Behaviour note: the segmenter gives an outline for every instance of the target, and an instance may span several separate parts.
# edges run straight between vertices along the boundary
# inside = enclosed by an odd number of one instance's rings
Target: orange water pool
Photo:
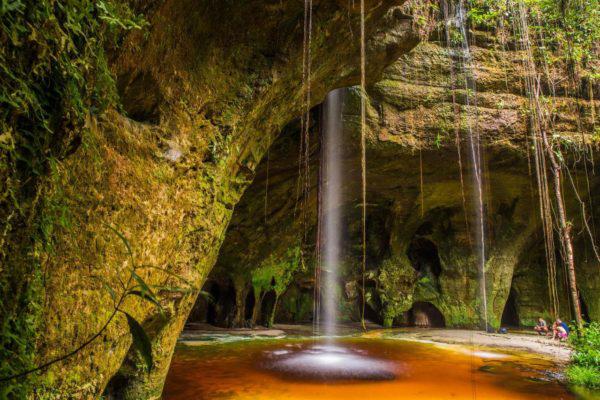
[[[574,399],[575,397],[556,377],[557,367],[553,362],[529,356],[479,350],[474,348],[454,346],[441,347],[436,345],[410,342],[395,339],[358,337],[339,339],[335,344],[352,352],[390,364],[396,377],[390,380],[347,380],[325,381],[286,375],[282,372],[269,368],[273,355],[293,351],[306,351],[322,342],[311,339],[296,339],[250,340],[227,343],[208,343],[195,347],[178,346],[167,379],[163,398],[170,400],[215,399],[290,400],[318,400],[341,399],[345,400],[438,399]]]

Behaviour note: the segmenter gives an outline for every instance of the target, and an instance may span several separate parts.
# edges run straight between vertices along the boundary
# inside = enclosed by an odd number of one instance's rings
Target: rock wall
[[[429,304],[441,311],[446,327],[474,327],[483,325],[482,297],[479,283],[481,276],[477,263],[475,226],[477,222],[469,145],[469,129],[481,136],[484,152],[484,187],[486,251],[485,272],[489,325],[499,327],[511,292],[519,324],[532,325],[538,316],[550,317],[548,283],[541,232],[537,190],[528,135],[527,99],[523,94],[522,52],[506,49],[484,32],[473,32],[472,53],[477,92],[468,94],[460,85],[465,78],[451,67],[458,65],[457,53],[438,42],[423,43],[384,71],[383,79],[369,86],[367,167],[368,195],[368,252],[367,317],[386,325],[414,323],[413,303]],[[290,167],[290,160],[296,157],[299,144],[297,127],[291,125],[272,149],[269,160],[259,166],[256,179],[240,201],[228,230],[214,273],[227,276],[250,275],[270,254],[282,254],[290,244],[305,236],[304,251],[310,270],[296,274],[297,280],[311,280],[314,269],[319,148],[312,149],[310,196],[305,200],[298,196],[298,163]],[[598,113],[599,102],[566,96],[554,98],[549,108],[560,140],[569,145],[564,147],[574,184],[565,181],[567,207],[579,244],[576,259],[580,290],[590,318],[598,320],[598,284],[594,273],[598,268],[587,233],[582,225],[581,208],[573,188],[588,202],[587,185],[592,199],[597,192],[599,181],[593,174],[596,168],[590,158],[597,153],[593,116]],[[360,221],[359,98],[355,89],[346,92],[344,117],[345,130],[344,165],[348,180],[343,187],[346,248],[343,253],[343,278],[340,282],[340,318],[357,320],[360,315]],[[563,265],[559,265],[560,316],[570,319],[570,307],[564,283]],[[309,207],[307,228],[302,224],[303,217],[294,210],[304,201]],[[280,322],[293,320],[289,313],[281,313]],[[318,122],[313,128],[315,137],[319,134]]]
[[[123,102],[124,113],[114,111],[89,123],[90,129],[77,151],[57,166],[51,182],[46,182],[50,194],[46,214],[60,216],[52,234],[54,242],[51,251],[31,245],[41,262],[42,290],[35,312],[40,319],[36,359],[38,365],[61,356],[92,338],[96,339],[75,354],[43,370],[39,376],[21,382],[37,398],[97,398],[106,390],[107,397],[136,399],[159,398],[177,337],[216,258],[235,205],[254,176],[254,170],[281,129],[302,112],[303,3],[295,1],[246,1],[242,3],[180,0],[166,0],[147,7],[148,32],[130,34],[112,62]],[[344,3],[316,1],[313,15],[311,92],[313,104],[321,101],[328,90],[357,83],[359,74],[358,15]],[[370,79],[376,80],[383,68],[416,45],[410,19],[396,9],[400,2],[388,0],[368,3],[367,55],[371,61],[367,72]],[[154,367],[147,372],[131,339],[125,315],[115,311],[115,303],[141,323],[151,339]],[[164,314],[149,302],[132,295],[120,300],[126,289],[140,284],[141,279],[158,295]],[[28,305],[14,305],[13,312],[31,313]]]

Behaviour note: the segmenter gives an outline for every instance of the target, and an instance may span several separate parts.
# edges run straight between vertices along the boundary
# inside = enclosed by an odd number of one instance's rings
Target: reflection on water
[[[557,367],[549,361],[490,351],[480,352],[456,351],[452,347],[444,348],[433,345],[381,338],[348,338],[339,340],[334,348],[330,348],[323,342],[307,339],[258,340],[223,343],[209,343],[196,347],[179,347],[174,355],[163,397],[168,400],[199,399],[293,399],[328,399],[359,400],[424,399],[571,399],[575,398],[556,378]]]

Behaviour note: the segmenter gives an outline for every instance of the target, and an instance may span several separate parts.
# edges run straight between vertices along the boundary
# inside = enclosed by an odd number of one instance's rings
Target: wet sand
[[[533,353],[553,360],[560,363],[567,363],[570,357],[571,351],[569,345],[534,333],[523,332],[502,334],[479,331],[455,329],[401,328],[383,329],[377,324],[368,324],[368,333],[363,333],[359,324],[339,324],[340,336],[361,334],[366,337],[382,337],[392,335],[397,339],[426,343],[451,344],[484,348],[502,349]],[[203,339],[217,335],[225,335],[253,337],[269,337],[312,336],[313,330],[311,325],[276,324],[274,328],[236,329],[219,328],[206,324],[194,324],[186,327],[180,338],[180,343],[191,346],[200,344]]]

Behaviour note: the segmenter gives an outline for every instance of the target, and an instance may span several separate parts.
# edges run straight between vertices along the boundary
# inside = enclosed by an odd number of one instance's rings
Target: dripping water
[[[366,332],[365,317],[366,295],[365,290],[366,268],[366,187],[367,183],[366,178],[366,50],[365,27],[365,0],[360,0],[360,57],[361,93],[360,110],[361,118],[360,122],[361,168],[361,232],[362,257],[361,261],[362,277],[362,298],[361,319],[362,327]]]
[[[468,110],[472,103],[477,115],[476,88],[472,64],[472,58],[467,36],[466,21],[467,18],[464,0],[460,0],[457,5],[455,23],[460,35],[460,54],[459,58],[464,76],[465,98],[465,104],[467,111],[466,117],[469,146],[469,153],[472,169],[473,181],[475,188],[475,208],[477,221],[476,226],[476,238],[477,260],[479,272],[483,319],[485,330],[488,331],[488,317],[486,275],[485,267],[486,259],[485,234],[485,215],[484,210],[481,143],[476,123],[474,127],[469,115]]]

